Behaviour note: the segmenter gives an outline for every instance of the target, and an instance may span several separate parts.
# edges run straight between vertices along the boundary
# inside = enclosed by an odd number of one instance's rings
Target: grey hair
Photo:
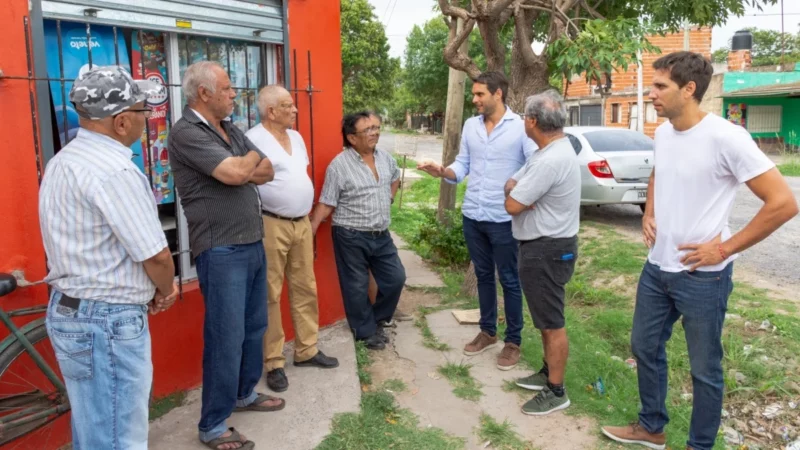
[[[189,66],[184,75],[182,82],[183,93],[186,99],[188,104],[194,104],[199,98],[199,89],[202,87],[213,93],[216,91],[217,75],[213,68],[225,69],[219,63],[211,61],[200,61]]]
[[[258,98],[257,103],[258,111],[262,119],[267,119],[267,108],[276,106],[278,103],[278,97],[285,93],[286,94],[290,93],[282,86],[274,84],[272,85],[268,85],[262,88],[258,94]]]
[[[568,115],[566,109],[563,103],[563,98],[556,90],[550,89],[541,93],[531,96],[526,99],[525,110],[525,116],[529,118],[538,120],[536,126],[544,133],[550,133],[559,131],[565,127]]]

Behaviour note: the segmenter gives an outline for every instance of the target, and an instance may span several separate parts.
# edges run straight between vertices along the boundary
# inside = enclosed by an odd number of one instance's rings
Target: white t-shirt
[[[306,169],[309,163],[307,152],[302,136],[294,130],[287,130],[291,143],[292,155],[288,154],[273,135],[259,123],[245,134],[270,160],[275,172],[274,180],[258,187],[263,209],[277,215],[289,218],[299,217],[308,215],[312,207],[314,195],[314,188]]]
[[[658,127],[655,134],[655,195],[656,241],[649,255],[649,262],[668,272],[679,272],[691,268],[679,262],[687,251],[679,251],[678,247],[685,244],[698,244],[708,242],[721,233],[723,242],[731,237],[728,221],[739,185],[764,173],[774,167],[774,163],[760,150],[745,129],[713,114],[707,114],[697,125],[686,131],[676,131],[669,121]],[[739,255],[732,255],[719,265],[697,268],[701,271],[720,271]]]

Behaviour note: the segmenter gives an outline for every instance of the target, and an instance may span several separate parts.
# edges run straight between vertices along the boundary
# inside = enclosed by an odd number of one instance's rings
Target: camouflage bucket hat
[[[98,120],[121,113],[138,103],[145,101],[155,96],[164,95],[166,90],[163,85],[147,80],[134,80],[126,70],[118,66],[105,66],[103,67],[96,67],[80,75],[76,80],[69,94],[70,101],[74,104],[79,115],[88,119]]]

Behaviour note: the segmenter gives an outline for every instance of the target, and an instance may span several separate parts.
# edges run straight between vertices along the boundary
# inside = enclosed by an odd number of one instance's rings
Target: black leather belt
[[[291,218],[281,216],[265,210],[262,210],[262,214],[266,216],[282,220],[290,221],[295,222],[305,219],[307,216],[303,216],[299,217]]]

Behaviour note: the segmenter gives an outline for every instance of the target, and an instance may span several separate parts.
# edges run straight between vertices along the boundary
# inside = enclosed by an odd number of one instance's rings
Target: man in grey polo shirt
[[[323,190],[312,218],[312,229],[315,234],[321,222],[333,213],[332,235],[341,292],[349,325],[358,340],[363,340],[369,349],[383,349],[387,340],[379,323],[392,321],[405,281],[405,271],[389,232],[393,195],[399,183],[400,172],[394,159],[390,154],[376,149],[379,126],[373,122],[368,111],[344,116],[342,131],[345,148],[331,163],[327,169]],[[371,306],[368,292],[370,271],[376,280],[378,291],[375,303]]]
[[[255,444],[225,424],[231,413],[237,411],[277,411],[285,406],[284,400],[254,392],[263,370],[263,337],[268,323],[265,249],[262,243],[263,227],[259,195],[256,186],[273,180],[274,171],[269,160],[230,120],[236,95],[226,71],[218,63],[203,61],[190,65],[184,76],[182,89],[187,101],[182,117],[171,130],[169,154],[176,185],[189,226],[190,242],[205,303],[202,406],[199,427],[200,440],[209,448],[251,449]]]
[[[544,350],[544,366],[539,372],[515,382],[518,386],[541,392],[522,407],[524,413],[530,415],[545,415],[568,407],[570,403],[564,389],[564,376],[568,354],[568,343],[565,327],[564,308],[565,286],[573,274],[578,250],[579,213],[581,189],[581,175],[575,152],[563,131],[567,114],[560,95],[550,90],[527,99],[525,111],[525,131],[539,148],[506,186],[505,208],[512,217],[512,231],[515,238],[520,241],[519,256],[519,270],[522,287],[536,328],[541,331]]]

